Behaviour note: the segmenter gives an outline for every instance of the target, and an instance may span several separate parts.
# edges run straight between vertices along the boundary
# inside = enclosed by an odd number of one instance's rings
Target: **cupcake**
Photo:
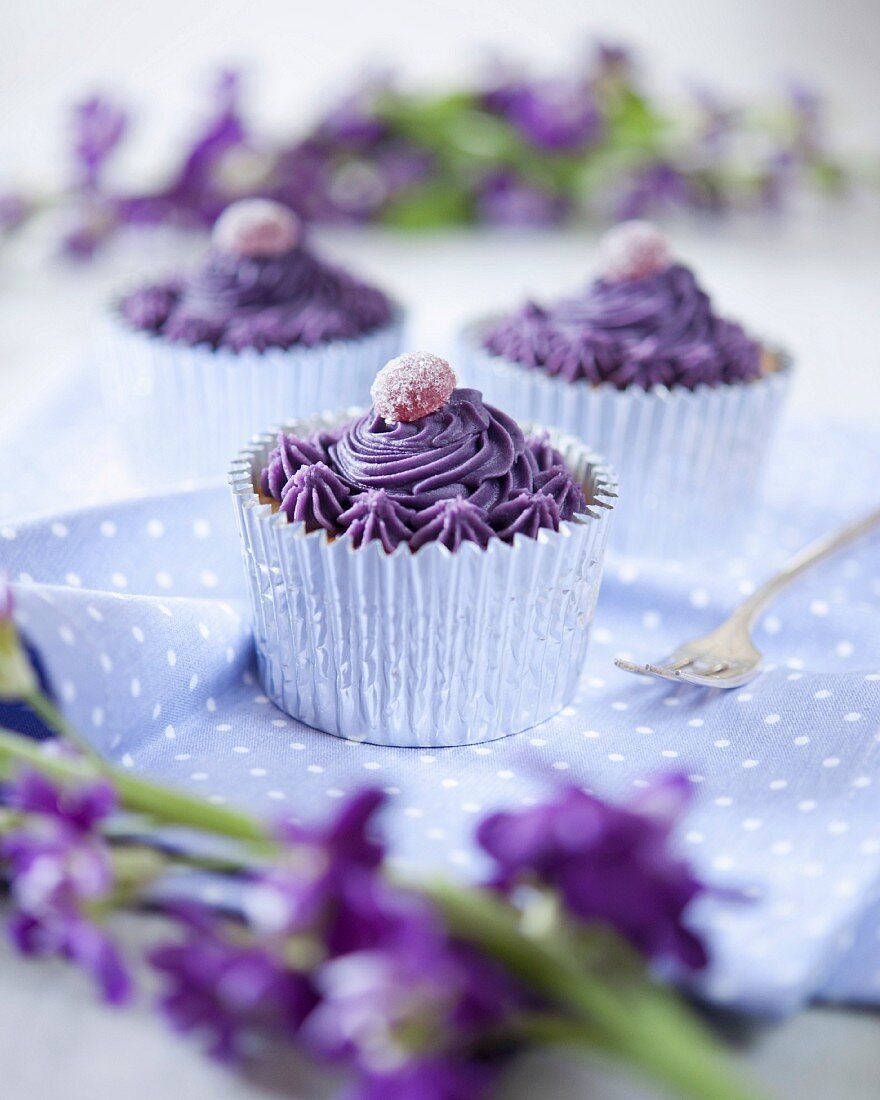
[[[115,301],[104,335],[105,387],[129,457],[140,480],[156,484],[224,475],[235,448],[280,414],[296,418],[334,406],[340,392],[364,392],[380,366],[400,349],[402,323],[399,308],[380,290],[325,262],[311,249],[296,215],[282,204],[254,198],[236,203],[225,210],[214,226],[211,246],[200,265],[187,274],[136,288]],[[191,429],[194,423],[202,425],[197,437]]]
[[[587,440],[618,469],[625,500],[616,518],[612,549],[625,555],[679,557],[732,547],[754,505],[755,490],[790,377],[789,359],[717,312],[692,271],[673,257],[665,237],[650,224],[630,221],[612,230],[602,242],[600,275],[583,293],[544,306],[531,300],[507,316],[477,322],[467,329],[463,338],[466,378],[514,415],[529,415]]]
[[[577,439],[516,422],[472,389],[459,388],[448,362],[424,352],[393,359],[375,376],[371,407],[296,421],[256,439],[234,464],[230,476],[241,532],[252,607],[259,668],[266,694],[284,711],[311,726],[350,739],[390,745],[436,746],[475,743],[521,731],[546,720],[572,699],[585,658],[615,490],[613,473]]]

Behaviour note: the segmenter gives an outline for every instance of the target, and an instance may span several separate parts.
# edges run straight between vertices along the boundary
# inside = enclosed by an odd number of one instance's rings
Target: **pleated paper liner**
[[[230,477],[239,523],[252,608],[259,669],[265,692],[282,710],[309,725],[341,737],[378,744],[428,747],[478,743],[515,733],[543,722],[572,700],[585,659],[616,488],[614,471],[573,437],[549,433],[585,489],[589,512],[533,539],[517,536],[512,546],[494,538],[485,551],[468,542],[453,553],[439,543],[427,544],[414,553],[402,545],[389,555],[377,542],[356,549],[348,538],[331,539],[324,531],[310,533],[261,501],[255,489],[278,429],[257,438],[232,466]],[[356,410],[286,424],[282,430],[301,435],[351,419]]]

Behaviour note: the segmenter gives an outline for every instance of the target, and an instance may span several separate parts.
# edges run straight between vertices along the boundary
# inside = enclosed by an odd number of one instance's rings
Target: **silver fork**
[[[845,528],[837,534],[816,540],[794,557],[774,576],[760,586],[715,630],[681,645],[668,656],[656,662],[642,665],[619,658],[614,663],[624,671],[707,687],[720,688],[735,688],[748,682],[759,673],[762,655],[751,638],[751,629],[759,613],[786,586],[817,562],[835,553],[880,525],[880,509]]]

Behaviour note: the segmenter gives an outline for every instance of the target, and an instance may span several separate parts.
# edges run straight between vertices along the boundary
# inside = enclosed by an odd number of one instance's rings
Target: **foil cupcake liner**
[[[378,369],[403,349],[404,313],[399,309],[390,323],[360,338],[329,343],[315,347],[234,352],[229,350],[178,344],[132,329],[114,312],[99,325],[98,354],[106,417],[117,430],[124,458],[141,486],[156,487],[225,477],[230,458],[246,440],[276,420],[313,415],[338,404],[340,393],[367,393]]]
[[[586,654],[616,487],[614,472],[573,437],[550,434],[583,484],[590,506],[586,514],[532,540],[518,535],[511,546],[495,538],[486,550],[467,543],[454,553],[436,542],[413,553],[404,545],[388,555],[377,542],[355,549],[348,539],[331,539],[323,532],[306,533],[303,523],[290,523],[261,500],[254,488],[279,429],[256,438],[231,467],[230,479],[240,528],[260,676],[267,695],[286,713],[320,730],[352,740],[385,745],[435,747],[477,743],[521,731],[545,721],[571,701]],[[283,430],[301,434],[351,418],[357,409],[284,425]]]
[[[516,417],[527,416],[581,438],[616,468],[623,491],[622,506],[617,507],[610,551],[628,557],[683,559],[734,549],[746,533],[772,437],[790,383],[791,359],[782,351],[771,352],[775,368],[753,382],[695,389],[656,387],[648,391],[635,387],[621,391],[608,384],[573,383],[510,362],[481,348],[481,336],[490,320],[472,325],[462,333],[460,363],[463,382],[482,391],[486,399]]]

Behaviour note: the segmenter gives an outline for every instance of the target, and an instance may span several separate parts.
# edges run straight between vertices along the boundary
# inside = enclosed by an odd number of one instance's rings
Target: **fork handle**
[[[867,534],[880,523],[880,509],[877,509],[833,535],[820,538],[811,543],[788,561],[778,573],[762,584],[737,609],[732,617],[739,621],[744,620],[750,626],[764,607],[775,598],[780,591],[816,563],[834,554],[852,542]]]

